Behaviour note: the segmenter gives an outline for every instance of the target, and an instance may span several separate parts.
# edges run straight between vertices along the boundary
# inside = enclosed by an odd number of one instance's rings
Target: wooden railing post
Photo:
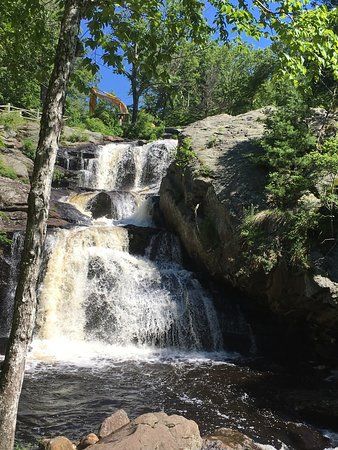
[[[10,112],[11,110],[11,105],[9,102],[7,105],[7,111]]]

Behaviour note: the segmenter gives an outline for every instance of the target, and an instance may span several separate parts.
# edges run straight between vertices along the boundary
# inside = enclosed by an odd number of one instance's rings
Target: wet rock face
[[[67,170],[73,171],[77,171],[83,169],[83,163],[84,159],[91,159],[96,157],[97,145],[93,143],[87,143],[69,147],[60,147],[57,155],[56,164]]]
[[[225,428],[220,428],[206,438],[203,444],[202,450],[260,450],[263,448],[255,443],[252,439],[240,432],[236,430]]]
[[[289,339],[289,346],[285,344],[285,353],[298,351],[304,357],[315,357],[331,361],[338,356],[338,275],[334,278],[326,273],[316,273],[316,268],[297,273],[282,264],[267,275],[262,272],[251,273],[248,277],[242,274],[245,263],[238,229],[242,220],[244,211],[253,205],[263,209],[266,205],[265,191],[266,174],[249,158],[250,154],[260,152],[254,141],[264,133],[263,119],[265,115],[262,109],[237,116],[221,115],[206,118],[185,128],[180,139],[191,138],[191,146],[198,157],[183,169],[173,162],[162,182],[160,192],[160,208],[167,226],[178,234],[188,254],[195,264],[197,269],[208,273],[214,278],[238,288],[247,295],[255,299],[247,303],[247,308],[254,317],[253,325],[262,323],[263,316],[269,315],[268,323],[275,320],[283,336],[279,340]],[[271,333],[267,333],[267,327],[263,326],[254,330],[262,347],[268,346],[277,328],[271,325]],[[338,252],[329,254],[331,267],[338,267]]]
[[[95,219],[102,217],[113,218],[112,209],[112,201],[111,197],[108,193],[104,192],[100,192],[91,199],[89,201],[86,209],[91,212],[92,218]]]

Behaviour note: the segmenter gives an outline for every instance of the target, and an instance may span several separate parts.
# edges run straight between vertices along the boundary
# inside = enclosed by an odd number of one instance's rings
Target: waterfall
[[[176,140],[162,140],[143,145],[135,145],[135,143],[123,144],[112,143],[98,148],[96,158],[92,158],[84,161],[83,167],[87,168],[80,170],[79,186],[92,189],[100,189],[108,191],[115,190],[139,190],[143,188],[153,191],[157,191],[162,178],[174,156],[177,144]]]
[[[154,229],[142,232],[143,238],[148,235],[148,245],[136,255],[129,252],[129,224],[139,227],[154,227],[153,216],[156,195],[163,177],[174,156],[177,142],[172,140],[164,140],[142,145],[131,143],[114,143],[78,153],[82,161],[71,160],[73,165],[79,168],[79,185],[91,191],[73,193],[61,201],[73,204],[80,211],[91,218],[91,225],[57,230],[48,235],[46,250],[46,258],[38,292],[38,306],[35,336],[31,355],[38,359],[47,357],[64,358],[64,354],[71,354],[70,359],[81,355],[100,357],[118,348],[125,354],[157,349],[196,350],[220,350],[222,346],[222,334],[211,296],[201,285],[192,272],[185,269],[182,264],[182,253],[178,238],[171,233],[161,230],[154,234]],[[106,217],[101,216],[102,208]]]
[[[127,237],[127,231],[122,228],[98,227],[76,228],[72,230],[62,230],[53,238],[56,242],[48,244],[52,247],[52,252],[48,262],[46,273],[40,293],[40,304],[38,316],[39,336],[44,339],[52,339],[61,334],[70,339],[83,340],[85,336],[86,311],[83,307],[83,303],[88,287],[87,279],[90,261],[95,260],[95,255],[107,252],[111,249],[121,250],[127,248],[128,244]]]
[[[221,333],[211,298],[191,273],[176,262],[170,261],[170,254],[165,251],[158,253],[160,236],[151,240],[145,255],[154,255],[154,259],[132,255],[128,251],[128,231],[121,227],[90,227],[85,229],[63,230],[57,234],[40,294],[39,327],[38,338],[56,342],[61,335],[71,342],[102,342],[115,346],[126,346],[133,345],[165,348],[217,350],[221,348]],[[163,241],[168,243],[168,233],[164,233]]]

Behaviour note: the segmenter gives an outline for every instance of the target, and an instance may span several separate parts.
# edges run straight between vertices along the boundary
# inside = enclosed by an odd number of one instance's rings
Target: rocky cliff
[[[189,138],[189,144],[196,156],[186,165],[173,163],[162,183],[160,194],[160,206],[168,226],[177,233],[195,265],[215,279],[238,288],[251,298],[244,302],[244,306],[253,318],[252,322],[258,335],[268,334],[265,344],[276,332],[276,326],[285,338],[281,345],[302,351],[307,350],[309,354],[331,359],[337,356],[338,328],[338,251],[333,249],[327,256],[314,249],[312,265],[309,270],[294,270],[283,261],[267,274],[262,270],[247,273],[243,253],[243,244],[239,231],[245,211],[249,208],[265,209],[266,197],[264,191],[266,173],[254,163],[250,156],[259,150],[256,141],[264,133],[264,118],[268,111],[258,110],[237,116],[221,115],[206,118],[187,127],[182,131],[181,142]]]

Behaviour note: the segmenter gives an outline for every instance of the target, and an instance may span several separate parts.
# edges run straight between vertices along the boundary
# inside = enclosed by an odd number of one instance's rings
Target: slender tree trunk
[[[12,327],[0,380],[0,450],[12,450],[14,442],[18,404],[21,391],[25,367],[26,356],[34,328],[36,308],[36,286],[41,260],[41,256],[46,234],[46,224],[48,216],[52,177],[55,162],[62,122],[62,114],[65,98],[65,92],[75,55],[79,29],[80,17],[80,10],[84,0],[66,0],[55,61],[43,110],[41,121],[40,135],[34,167],[31,188],[28,200],[28,214],[24,248],[21,263],[19,278],[15,296],[15,307]]]
[[[132,63],[131,78],[130,76],[131,83],[131,87],[133,102],[133,106],[131,122],[132,125],[135,125],[136,122],[138,117],[139,108],[139,104],[140,94],[138,86],[138,61],[139,57],[138,52],[138,45],[139,44],[135,43],[134,48],[134,62]]]
[[[138,117],[139,107],[139,103],[140,95],[137,86],[136,74],[135,76],[133,76],[131,84],[132,84],[132,93],[133,103],[132,116],[131,121],[132,125],[135,125],[136,122]]]

